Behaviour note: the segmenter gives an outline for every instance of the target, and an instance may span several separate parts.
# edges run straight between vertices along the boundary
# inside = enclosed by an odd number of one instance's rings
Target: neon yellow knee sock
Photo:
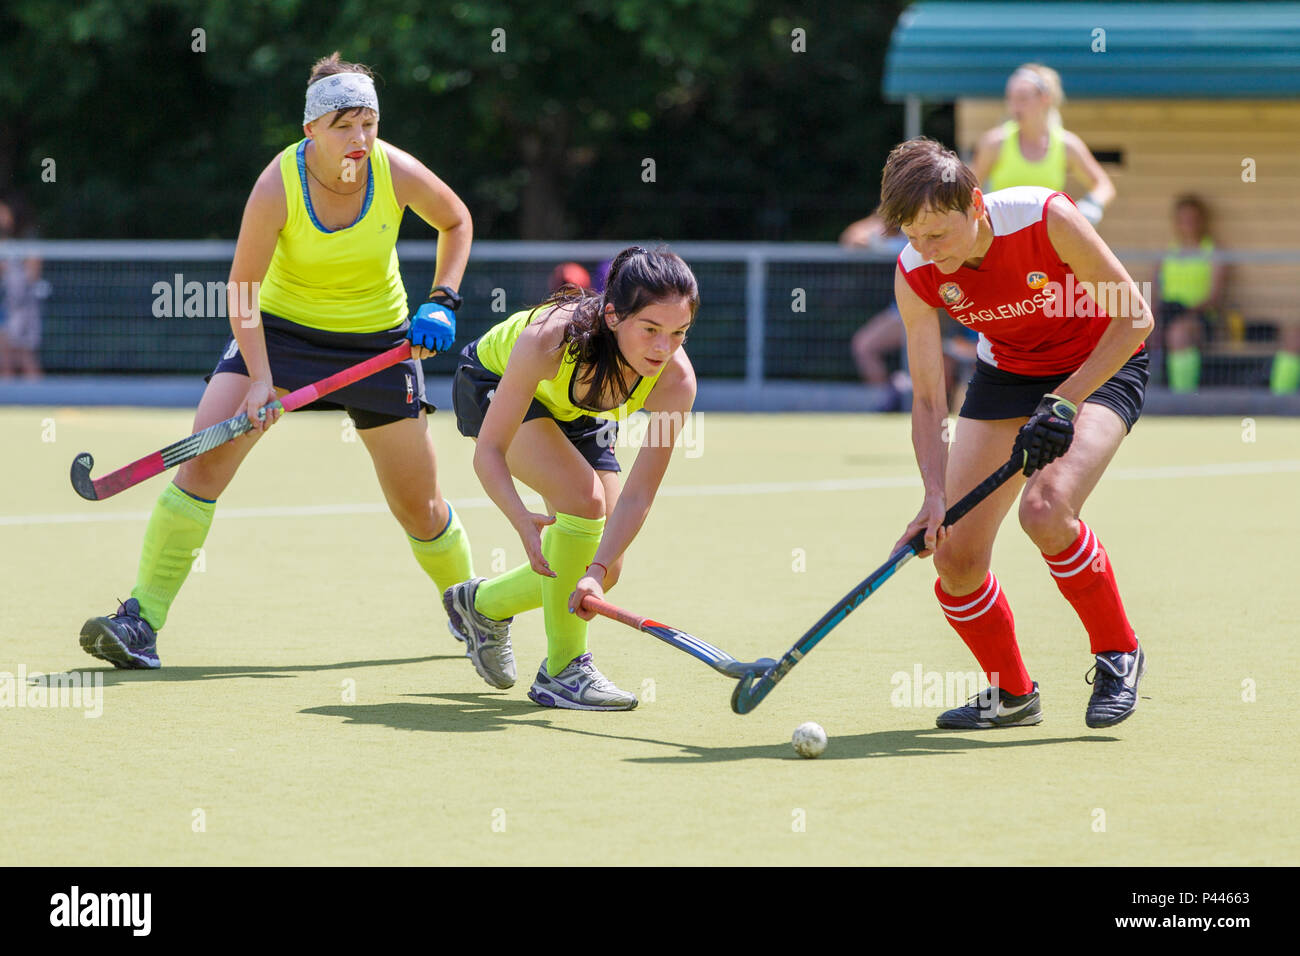
[[[543,606],[543,576],[534,572],[529,564],[522,564],[480,585],[475,594],[474,608],[486,616],[495,620],[504,620],[524,612]],[[548,553],[546,541],[554,532],[555,524],[544,528],[542,535],[544,554]],[[575,519],[585,521],[590,519]]]
[[[192,567],[198,549],[202,547],[211,524],[216,502],[195,498],[170,482],[158,498],[146,529],[138,568],[137,583],[131,594],[139,602],[142,616],[156,631],[164,627],[169,609]]]
[[[472,559],[467,535],[453,509],[448,505],[449,518],[446,526],[438,536],[430,540],[423,540],[407,535],[412,552],[423,570],[435,583],[440,595],[453,585],[473,578]]]
[[[1170,390],[1177,393],[1187,393],[1196,391],[1199,382],[1201,359],[1199,349],[1189,348],[1170,352],[1168,356],[1168,369]]]
[[[542,576],[534,572],[530,564],[523,564],[481,584],[475,592],[474,608],[487,617],[496,620],[504,620],[526,611],[543,606]],[[549,525],[543,532],[543,541],[550,530]]]
[[[1273,394],[1288,394],[1300,388],[1300,353],[1288,352],[1278,352],[1275,356],[1272,368],[1270,386]]]
[[[540,577],[548,648],[547,672],[552,676],[558,674],[572,660],[587,650],[587,622],[568,611],[568,600],[575,586],[596,553],[606,519],[589,519],[557,512],[555,524],[547,528],[542,541],[543,552],[556,578]]]

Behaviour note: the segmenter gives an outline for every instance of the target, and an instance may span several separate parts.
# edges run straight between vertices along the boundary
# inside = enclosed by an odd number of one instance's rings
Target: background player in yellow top
[[[616,687],[596,669],[587,650],[587,623],[593,615],[579,608],[587,594],[599,598],[619,579],[624,553],[646,519],[696,391],[695,375],[682,346],[700,303],[695,277],[685,262],[671,252],[632,247],[613,259],[603,294],[567,286],[535,309],[515,314],[463,350],[453,389],[459,431],[478,440],[473,463],[484,488],[519,533],[529,562],[487,582],[477,577],[449,589],[444,598],[453,633],[467,644],[467,654],[484,680],[500,689],[512,686],[517,676],[508,630],[514,614],[543,607],[548,649],[528,696],[542,706],[589,710],[635,709],[638,698]],[[641,408],[651,412],[653,420],[624,489],[613,450],[619,419]],[[530,513],[514,488],[515,477],[542,495],[548,514]]]
[[[1116,194],[1112,182],[1081,138],[1063,127],[1059,110],[1065,99],[1059,74],[1049,67],[1033,62],[1019,67],[1009,78],[1006,87],[1006,106],[1011,119],[985,133],[980,139],[970,165],[979,181],[987,185],[987,193],[1015,186],[1040,186],[1064,192],[1068,171],[1087,186],[1088,193],[1075,204],[1094,227],[1101,220],[1104,209]]]
[[[135,589],[114,615],[89,619],[80,633],[84,650],[121,668],[158,668],[156,637],[210,527],[217,500],[262,432],[278,418],[278,410],[259,422],[257,411],[279,395],[320,379],[409,339],[415,357],[337,392],[316,407],[345,407],[371,457],[383,492],[420,565],[441,591],[473,574],[468,541],[458,519],[439,490],[433,445],[427,430],[421,358],[451,346],[460,299],[456,292],[468,259],[473,227],[467,208],[452,190],[414,157],[378,139],[379,103],[368,68],[341,60],[337,52],[313,66],[306,95],[303,140],[285,149],[260,174],[246,205],[230,273],[230,322],[234,336],[210,378],[195,417],[195,432],[245,411],[255,430],[182,465],[156,503],[145,534]],[[394,245],[403,211],[408,206],[440,232],[434,291],[410,323]]]

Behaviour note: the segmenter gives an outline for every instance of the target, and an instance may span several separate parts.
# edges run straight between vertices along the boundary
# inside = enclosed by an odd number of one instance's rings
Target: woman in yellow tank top
[[[468,259],[473,230],[468,210],[454,192],[414,157],[377,139],[378,100],[368,68],[341,60],[337,53],[314,64],[306,93],[303,140],[281,152],[260,174],[246,205],[230,273],[229,314],[233,337],[210,378],[195,417],[195,432],[245,411],[256,429],[183,464],[158,499],[146,531],[135,589],[115,614],[86,621],[80,643],[87,652],[124,668],[158,668],[156,637],[210,527],[217,500],[250,450],[280,413],[260,422],[256,413],[275,398],[410,339],[414,358],[331,394],[329,402],[313,406],[345,408],[373,461],[381,488],[420,566],[441,591],[473,574],[468,541],[456,515],[441,495],[427,422],[422,372],[417,359],[451,347],[460,299],[456,292]],[[410,323],[394,246],[402,212],[408,206],[440,232],[434,291]]]
[[[463,350],[452,390],[460,432],[478,440],[473,463],[484,489],[519,533],[529,562],[490,581],[474,577],[448,590],[444,599],[454,635],[467,644],[467,654],[484,680],[500,689],[512,686],[517,676],[508,628],[515,614],[543,607],[548,652],[528,693],[541,706],[588,710],[630,710],[638,700],[598,672],[587,649],[587,622],[593,615],[580,607],[585,596],[601,597],[618,580],[625,552],[646,519],[695,396],[695,374],[682,346],[700,303],[696,281],[689,267],[672,252],[632,247],[613,259],[604,294],[567,287],[533,310],[513,315]],[[620,418],[643,406],[652,419],[625,488],[620,487],[619,465],[613,453]],[[514,488],[515,478],[542,495],[548,514],[530,512]]]
[[[1216,245],[1211,236],[1208,208],[1198,196],[1187,194],[1177,197],[1173,205],[1173,222],[1175,238],[1156,271],[1152,303],[1159,329],[1163,329],[1167,382],[1171,392],[1189,393],[1197,391],[1201,367],[1200,346],[1204,340],[1213,337],[1219,324],[1225,286],[1226,266],[1216,255]]]
[[[969,166],[990,192],[1015,186],[1033,185],[1064,191],[1068,171],[1087,186],[1088,194],[1075,203],[1094,226],[1100,221],[1105,206],[1114,198],[1115,190],[1112,182],[1080,137],[1061,126],[1059,109],[1064,100],[1060,78],[1056,71],[1040,64],[1029,63],[1021,66],[1009,78],[1006,88],[1006,107],[1012,119],[984,133]]]

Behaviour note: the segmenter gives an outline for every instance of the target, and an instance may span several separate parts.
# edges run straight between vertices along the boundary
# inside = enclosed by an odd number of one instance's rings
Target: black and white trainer
[[[1089,728],[1101,728],[1113,726],[1128,718],[1138,706],[1138,684],[1146,671],[1146,658],[1140,642],[1134,652],[1111,651],[1095,655],[1095,666],[1085,676],[1085,681],[1094,687],[1086,710],[1085,723]]]
[[[972,698],[966,705],[946,711],[936,719],[937,728],[958,730],[985,729],[1036,725],[1043,720],[1038,685],[1035,681],[1030,692],[1024,695],[1013,695],[999,688],[990,686]]]

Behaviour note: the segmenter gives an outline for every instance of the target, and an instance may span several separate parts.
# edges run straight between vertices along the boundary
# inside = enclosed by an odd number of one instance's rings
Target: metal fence
[[[0,260],[40,256],[51,293],[43,303],[42,364],[55,373],[192,374],[210,372],[230,334],[220,285],[228,276],[234,243],[213,241],[52,241],[0,243]],[[846,250],[832,244],[687,242],[672,246],[696,270],[703,303],[690,337],[689,352],[700,378],[737,382],[756,390],[773,381],[853,382],[857,377],[848,344],[854,330],[892,300],[893,257],[886,253]],[[467,301],[459,319],[459,342],[469,341],[511,312],[545,299],[550,272],[557,263],[575,261],[593,271],[628,243],[478,241],[461,287]],[[1259,339],[1259,347],[1228,349],[1206,359],[1202,384],[1257,385],[1267,381],[1269,335],[1273,323],[1300,321],[1300,297],[1295,294],[1300,250],[1269,252],[1222,252],[1226,263],[1250,263],[1254,274],[1279,293],[1264,315],[1239,315],[1233,333],[1247,343]],[[398,249],[412,310],[424,301],[433,274],[436,242],[399,242]],[[1161,251],[1127,251],[1119,254],[1136,278],[1149,274]],[[429,374],[451,374],[454,355],[428,360]]]

